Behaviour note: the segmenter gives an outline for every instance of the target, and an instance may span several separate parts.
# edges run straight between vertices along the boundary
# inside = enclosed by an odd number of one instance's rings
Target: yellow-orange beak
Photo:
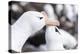
[[[45,24],[48,26],[59,26],[60,24],[58,20],[55,20],[49,19],[46,13],[47,12],[42,11],[41,13],[45,16]]]

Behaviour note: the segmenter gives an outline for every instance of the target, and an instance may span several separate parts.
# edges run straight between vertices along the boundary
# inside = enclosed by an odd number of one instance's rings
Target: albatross
[[[24,13],[20,16],[20,17],[11,27],[11,49],[17,51],[17,52],[21,52],[22,47],[27,39],[31,36],[34,35],[34,34],[45,26],[45,19],[44,15],[40,12],[34,11],[28,11]]]

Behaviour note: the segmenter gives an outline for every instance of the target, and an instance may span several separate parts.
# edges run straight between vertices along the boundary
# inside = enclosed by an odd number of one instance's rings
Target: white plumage
[[[17,12],[21,12],[19,13],[23,12],[23,10],[19,5],[15,4],[13,4],[11,8],[13,10],[11,11]]]
[[[46,39],[45,37],[46,40],[47,50],[63,50],[64,49],[62,44],[62,40],[57,32],[56,34],[55,31],[55,26],[48,26],[46,29]],[[49,18],[53,20],[57,19],[57,18],[54,12],[54,7],[53,9],[52,5],[48,4],[44,6],[44,9],[48,15]],[[55,36],[56,36],[56,37],[55,38]]]
[[[44,10],[47,14],[50,19],[57,19],[57,17],[54,11],[54,10],[53,6],[49,4],[45,4],[44,6]]]
[[[46,39],[47,49],[52,51],[53,50],[64,50],[63,46],[63,42],[61,41],[63,41],[60,34],[57,32],[56,32],[54,27],[52,26],[51,26],[47,28],[46,31]]]
[[[40,12],[34,11],[27,11],[29,12],[25,12],[15,23],[11,26],[11,31],[12,29],[11,34],[11,49],[17,51],[17,52],[21,52],[21,49],[27,39],[36,32],[43,28],[45,24],[44,17]]]
[[[75,47],[77,43],[77,42],[74,37],[67,32],[61,29],[59,30],[58,28],[59,32],[61,33],[56,32],[55,29],[57,29],[55,26],[48,26],[46,29],[46,35],[45,39],[46,39],[47,50],[65,50],[64,45],[68,48],[70,49]],[[53,20],[56,19],[57,19],[55,14],[54,11],[53,7],[49,4],[48,4],[44,6],[44,9],[48,15],[49,18]],[[68,16],[68,13],[71,15],[67,17],[72,17],[72,15],[74,14],[68,12],[67,14]],[[68,11],[73,11],[71,9]],[[68,6],[67,9],[69,9]]]
[[[70,34],[66,31],[62,29],[59,30],[59,31],[61,34],[61,36],[63,40],[63,45],[66,46],[67,49],[71,49],[75,47],[77,44],[77,40]]]
[[[72,22],[76,21],[75,13],[73,9],[73,6],[69,5],[65,5],[64,8],[64,12],[66,17]],[[75,9],[76,11],[77,13],[77,9]]]
[[[60,15],[63,9],[63,5],[61,4],[57,4],[56,7],[56,12],[59,16]]]

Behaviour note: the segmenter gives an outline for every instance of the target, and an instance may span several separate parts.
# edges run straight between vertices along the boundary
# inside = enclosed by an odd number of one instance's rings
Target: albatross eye
[[[44,17],[39,17],[40,19],[40,20]]]

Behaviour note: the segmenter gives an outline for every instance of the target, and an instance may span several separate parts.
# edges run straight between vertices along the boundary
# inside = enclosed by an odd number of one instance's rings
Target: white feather
[[[77,45],[77,41],[72,35],[65,31],[61,29],[59,31],[61,34],[61,36],[63,40],[63,45],[65,45],[68,49],[72,49],[73,48]]]
[[[14,12],[23,12],[23,9],[17,4],[13,4],[11,8]]]
[[[61,4],[57,4],[56,7],[56,12],[59,16],[60,15],[62,10],[63,10],[63,5]]]
[[[61,41],[63,41],[59,33],[55,32],[55,29],[52,25],[52,27],[48,27],[46,30],[46,41],[48,50],[64,50],[63,46],[63,42]]]
[[[44,7],[44,11],[47,13],[48,17],[53,19],[57,19],[57,15],[56,17],[53,6],[49,4],[45,4]]]
[[[73,36],[69,34],[68,32],[65,31],[64,30],[60,29],[60,32],[61,34],[58,33],[58,32],[55,31],[55,29],[56,27],[55,26],[49,26],[46,28],[46,37],[45,38],[46,39],[47,50],[65,50],[65,48],[63,47],[63,45],[66,45],[68,48],[73,48],[74,46],[76,46],[77,42]],[[50,4],[45,5],[44,10],[47,12],[48,16],[50,19],[56,19],[53,7]],[[70,17],[69,19],[72,19],[73,16],[72,7],[71,6],[66,6],[66,11],[69,11],[67,12],[67,16]],[[68,10],[67,9],[68,9]],[[61,10],[60,10],[61,11]],[[70,12],[69,12],[70,11]],[[70,14],[70,15],[69,14]]]
[[[17,51],[17,52],[21,52],[21,49],[25,42],[29,37],[30,35],[34,35],[33,34],[41,29],[42,29],[42,26],[43,28],[45,24],[44,17],[40,12],[34,11],[27,11],[29,12],[25,12],[14,24],[10,27],[12,28],[11,31],[12,29],[11,34],[11,43],[12,41],[11,46],[12,48],[10,49]],[[43,17],[44,18],[40,20],[39,17]]]
[[[46,39],[47,50],[64,50],[62,42],[62,40],[57,32],[56,34],[55,31],[55,26],[48,26],[46,29],[46,35],[45,39]],[[48,15],[49,18],[53,20],[57,19],[56,14],[55,16],[54,8],[51,6],[53,5],[47,4],[44,6],[44,9]]]
[[[74,22],[76,20],[75,15],[73,9],[74,8],[70,5],[65,5],[64,7],[64,11],[66,16],[70,21]]]

